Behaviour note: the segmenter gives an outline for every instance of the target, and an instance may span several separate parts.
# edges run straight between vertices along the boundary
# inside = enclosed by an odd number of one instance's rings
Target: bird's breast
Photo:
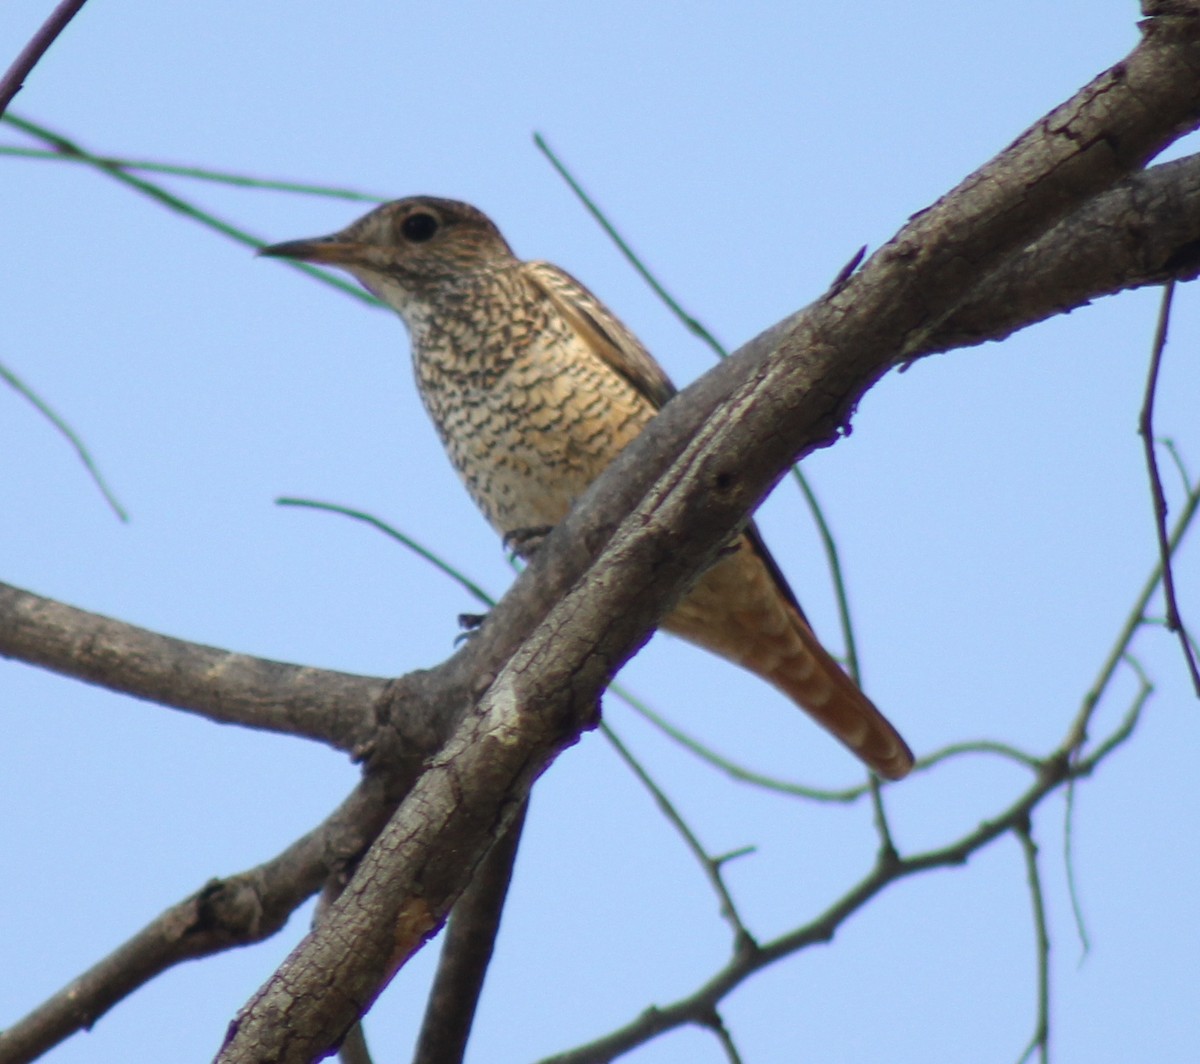
[[[501,534],[556,524],[596,476],[640,432],[655,413],[650,403],[626,380],[601,361],[576,334],[568,330],[545,329],[522,344],[506,343],[501,351],[462,353],[449,350],[417,349],[416,370],[421,396],[453,463],[479,508]]]

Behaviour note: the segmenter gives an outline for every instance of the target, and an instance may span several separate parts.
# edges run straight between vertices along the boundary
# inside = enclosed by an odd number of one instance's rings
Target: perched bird
[[[412,197],[380,206],[336,234],[267,246],[262,254],[343,268],[402,317],[410,332],[418,389],[450,458],[478,507],[506,541],[556,525],[589,484],[640,432],[675,391],[662,369],[626,327],[582,285],[552,264],[518,260],[492,221],[468,204],[431,197]],[[821,646],[752,523],[729,552],[711,567],[660,626],[743,666],[784,692],[881,776],[897,779],[910,771],[913,756],[898,733]]]

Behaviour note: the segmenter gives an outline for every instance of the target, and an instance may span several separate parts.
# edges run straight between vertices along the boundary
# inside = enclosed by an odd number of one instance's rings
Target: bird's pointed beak
[[[284,258],[313,263],[336,265],[344,265],[358,261],[362,258],[363,245],[357,242],[345,240],[340,233],[329,236],[289,241],[263,247],[257,252],[260,256]]]

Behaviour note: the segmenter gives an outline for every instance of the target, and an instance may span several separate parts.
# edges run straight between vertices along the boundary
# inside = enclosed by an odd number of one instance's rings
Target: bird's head
[[[474,207],[457,201],[421,196],[394,201],[380,206],[343,229],[328,236],[284,242],[262,248],[259,254],[337,267],[351,273],[362,285],[407,317],[414,304],[428,301],[438,289],[451,288],[474,275],[516,263],[511,249],[490,219]]]

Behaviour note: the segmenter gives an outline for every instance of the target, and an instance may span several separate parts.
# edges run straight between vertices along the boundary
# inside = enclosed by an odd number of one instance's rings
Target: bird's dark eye
[[[440,227],[439,220],[432,214],[421,210],[408,216],[401,222],[400,229],[404,238],[413,243],[424,243],[431,239]]]

